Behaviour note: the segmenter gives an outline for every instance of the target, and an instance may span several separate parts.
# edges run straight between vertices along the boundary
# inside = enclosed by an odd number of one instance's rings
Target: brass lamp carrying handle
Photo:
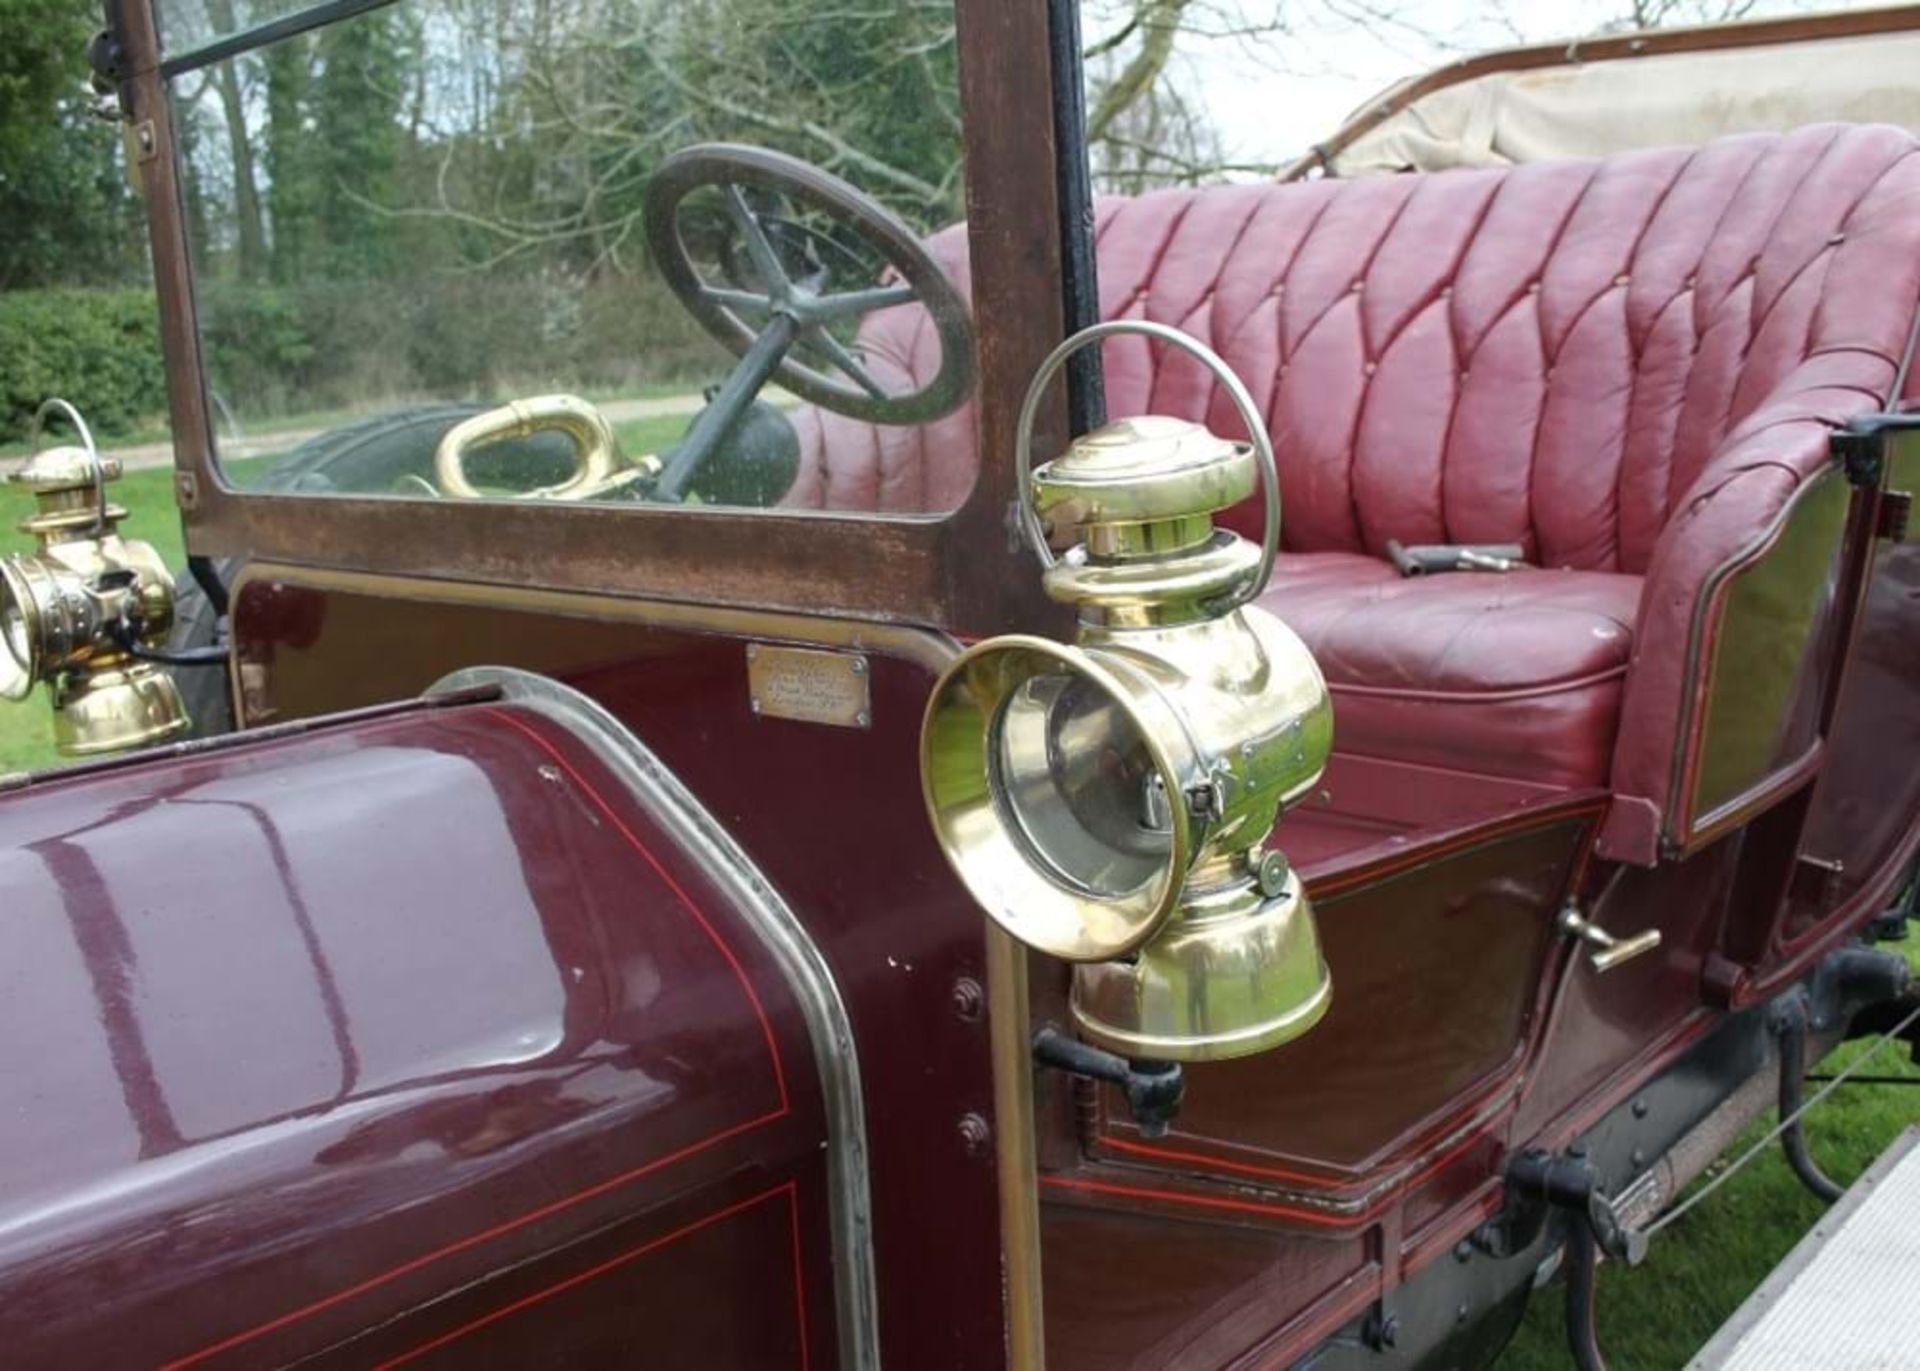
[[[92,479],[96,514],[94,532],[101,532],[106,524],[107,507],[106,482],[111,475],[118,476],[118,466],[110,473],[97,447],[88,425],[76,407],[61,397],[49,397],[36,409],[30,432],[30,454],[38,454],[48,417],[55,412],[63,415],[73,427],[92,463]]]
[[[1222,606],[1220,612],[1228,612],[1252,601],[1266,588],[1276,559],[1281,517],[1281,503],[1275,453],[1263,419],[1241,380],[1215,352],[1187,333],[1167,325],[1145,320],[1114,320],[1091,325],[1063,341],[1044,360],[1030,384],[1018,417],[1015,448],[1018,516],[1026,537],[1046,568],[1057,564],[1032,501],[1032,429],[1041,399],[1052,378],[1070,357],[1090,344],[1118,334],[1139,334],[1181,349],[1202,363],[1225,389],[1242,419],[1261,465],[1265,520],[1260,561],[1249,581]]]
[[[582,499],[605,488],[614,481],[619,465],[616,437],[609,423],[596,407],[580,398],[562,393],[518,400],[467,419],[447,430],[434,453],[435,478],[442,493],[461,498],[483,498],[484,493],[469,480],[463,466],[467,452],[497,442],[550,431],[563,433],[573,441],[578,466],[564,482],[521,493],[517,498]]]

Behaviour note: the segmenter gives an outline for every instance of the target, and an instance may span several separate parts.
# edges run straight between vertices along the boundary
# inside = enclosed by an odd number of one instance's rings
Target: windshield
[[[973,483],[970,329],[953,14],[944,4],[796,8],[780,0],[416,0],[362,12],[175,75],[172,86],[203,361],[223,469],[235,483],[283,491],[446,499],[622,500],[913,515],[954,509]],[[287,15],[292,4],[189,0],[166,8],[169,48],[178,51]]]

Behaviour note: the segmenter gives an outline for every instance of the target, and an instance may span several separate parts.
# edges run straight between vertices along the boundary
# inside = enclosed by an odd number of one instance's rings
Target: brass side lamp
[[[47,682],[53,701],[55,747],[66,756],[89,756],[147,744],[183,732],[191,723],[177,686],[167,671],[137,656],[138,650],[163,648],[173,617],[173,580],[159,554],[148,543],[122,538],[116,530],[128,511],[107,499],[106,484],[121,474],[119,461],[99,455],[83,420],[65,401],[51,400],[36,415],[36,431],[51,411],[62,411],[74,424],[83,445],[37,449],[7,480],[32,492],[37,508],[18,527],[37,538],[38,551],[0,558],[0,699],[24,700],[38,682]]]
[[[1301,1035],[1327,1011],[1332,987],[1301,881],[1267,840],[1281,812],[1311,790],[1331,752],[1332,708],[1322,675],[1305,645],[1277,619],[1251,603],[1266,584],[1278,546],[1279,498],[1272,444],[1245,388],[1216,355],[1181,331],[1143,321],[1114,321],[1083,330],[1054,350],[1034,378],[1020,416],[1016,445],[1025,532],[1044,565],[1047,593],[1079,610],[1074,645],[1014,634],[979,643],[954,662],[936,686],[922,727],[922,786],[935,831],[953,867],[989,915],[1029,948],[1076,963],[1071,1008],[1081,1037],[1128,1058],[1189,1062],[1251,1055]],[[1074,351],[1118,333],[1144,334],[1185,351],[1207,365],[1237,406],[1254,442],[1231,443],[1188,421],[1153,416],[1119,419],[1074,441],[1061,456],[1030,474],[1031,426],[1046,384]],[[1261,547],[1214,526],[1212,516],[1252,494],[1260,466],[1267,522]],[[1042,523],[1078,527],[1083,541],[1056,561]]]

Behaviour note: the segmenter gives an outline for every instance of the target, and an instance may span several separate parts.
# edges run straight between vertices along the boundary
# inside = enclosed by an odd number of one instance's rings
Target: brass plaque
[[[871,726],[871,704],[867,658],[860,654],[753,643],[747,646],[749,688],[752,711],[760,716],[863,729]]]

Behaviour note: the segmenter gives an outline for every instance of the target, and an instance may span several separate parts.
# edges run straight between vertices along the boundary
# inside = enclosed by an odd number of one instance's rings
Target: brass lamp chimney
[[[1044,564],[1047,592],[1079,611],[1074,646],[1016,634],[985,641],[960,656],[936,685],[923,728],[923,791],[947,858],[989,915],[1030,948],[1076,963],[1071,1008],[1081,1037],[1130,1058],[1194,1062],[1264,1051],[1304,1033],[1326,1012],[1332,988],[1302,883],[1268,839],[1281,812],[1312,789],[1330,754],[1333,716],[1324,681],[1308,649],[1282,622],[1250,603],[1265,586],[1278,545],[1279,501],[1271,442],[1245,388],[1213,352],[1179,331],[1142,321],[1116,321],[1081,331],[1054,352],[1036,375],[1021,415],[1017,447],[1027,533]],[[1254,442],[1230,443],[1195,423],[1155,416],[1119,419],[1079,439],[1029,477],[1030,427],[1046,384],[1073,351],[1114,333],[1145,333],[1206,363],[1238,407]],[[1259,547],[1213,525],[1213,515],[1251,495],[1263,474],[1267,531]],[[1041,522],[1078,527],[1081,543],[1055,561]]]
[[[85,444],[35,451],[7,480],[32,492],[37,509],[18,525],[38,541],[38,551],[0,558],[0,699],[24,700],[39,681],[48,683],[54,709],[54,742],[62,755],[84,757],[142,745],[184,732],[190,721],[176,684],[165,670],[136,656],[137,649],[163,647],[173,616],[173,581],[162,559],[148,543],[121,538],[117,530],[127,511],[106,498],[106,484],[121,474],[120,462],[99,455],[83,421],[64,401],[48,401],[35,426],[54,408],[66,412]]]

